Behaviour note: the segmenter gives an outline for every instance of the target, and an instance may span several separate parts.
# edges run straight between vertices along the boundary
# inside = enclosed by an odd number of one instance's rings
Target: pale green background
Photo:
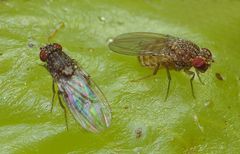
[[[240,153],[240,108],[239,104],[240,88],[239,54],[240,48],[240,1],[236,0],[158,0],[84,0],[66,1],[1,0],[0,5],[0,153],[128,153]],[[69,115],[69,131],[65,131],[64,115],[57,103],[52,114],[50,113],[51,95],[51,75],[41,66],[42,62],[39,59],[39,47],[46,44],[48,35],[58,27],[60,22],[64,22],[65,27],[61,29],[51,41],[61,43],[66,53],[75,58],[92,77],[106,95],[112,108],[113,119],[111,127],[102,133],[94,134],[84,131]],[[160,70],[158,76],[135,83],[129,81],[150,74],[151,70],[141,67],[136,58],[117,54],[110,51],[107,46],[107,40],[119,34],[134,31],[145,31],[169,34],[194,41],[202,47],[210,48],[214,56],[215,62],[207,72],[201,75],[206,85],[202,85],[196,78],[194,83],[197,100],[192,99],[188,76],[182,72],[172,72],[172,84],[168,100],[163,102],[167,86],[167,79],[165,70]],[[136,138],[135,129],[143,129],[141,138]],[[224,77],[224,81],[220,81],[214,76],[217,71]],[[31,49],[29,45],[35,46]]]

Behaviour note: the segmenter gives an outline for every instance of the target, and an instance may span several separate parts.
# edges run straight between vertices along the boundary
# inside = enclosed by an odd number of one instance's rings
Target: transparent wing
[[[59,89],[63,94],[62,96],[74,118],[82,125],[82,127],[89,131],[94,132],[99,132],[104,129],[110,126],[111,118],[111,110],[108,104],[106,99],[101,91],[98,87],[92,80],[87,78],[85,73],[81,70],[79,70],[71,77],[72,78],[67,80],[65,79],[61,79],[58,81],[58,85]]]
[[[166,43],[170,38],[174,38],[172,36],[168,35],[159,34],[155,33],[145,32],[134,32],[132,33],[128,33],[122,34],[113,39],[114,40],[109,43],[109,48],[113,51],[121,54],[132,55],[137,55],[154,54],[160,52],[160,50],[166,47]]]

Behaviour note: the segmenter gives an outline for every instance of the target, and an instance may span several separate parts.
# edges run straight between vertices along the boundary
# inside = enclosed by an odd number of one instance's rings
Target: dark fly
[[[196,73],[201,83],[203,83],[198,73],[204,73],[211,65],[213,61],[211,52],[206,48],[201,48],[192,42],[187,40],[181,39],[173,36],[155,33],[145,32],[135,32],[129,33],[122,34],[114,38],[109,44],[109,48],[113,51],[122,54],[128,55],[137,56],[140,63],[144,66],[153,69],[153,74],[140,79],[144,79],[153,75],[156,75],[159,69],[164,68],[166,69],[168,80],[168,86],[166,95],[165,100],[167,99],[169,92],[171,80],[170,70],[174,70],[178,71],[182,70],[191,76],[190,83],[193,97],[195,98],[192,82],[194,78]],[[195,68],[195,72],[189,70],[193,67]]]
[[[48,71],[49,71],[53,78],[53,82],[52,87],[53,91],[52,104],[55,96],[55,88],[54,84],[56,83],[58,87],[58,96],[59,102],[65,113],[65,119],[67,125],[67,117],[65,105],[69,109],[71,113],[78,123],[80,123],[82,127],[89,131],[98,132],[110,126],[111,116],[111,111],[106,99],[102,92],[86,72],[81,68],[79,66],[76,61],[72,59],[66,54],[62,50],[62,46],[56,43],[53,43],[40,48],[40,59],[44,62],[46,62],[46,67]],[[62,103],[62,99],[64,100]]]

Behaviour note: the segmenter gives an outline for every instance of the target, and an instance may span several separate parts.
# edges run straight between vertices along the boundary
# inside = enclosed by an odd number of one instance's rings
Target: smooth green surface
[[[240,1],[234,0],[204,0],[200,1],[186,0],[171,1],[165,0],[92,0],[66,1],[1,0],[0,5],[0,153],[136,153],[239,153],[240,137],[240,99],[240,72],[239,68],[240,62]],[[51,90],[51,75],[42,67],[42,63],[39,59],[39,47],[48,43],[48,36],[59,27],[60,22],[64,22],[64,28],[59,29],[56,34],[50,41],[62,44],[64,51],[79,62],[85,70],[89,73],[105,94],[109,101],[112,108],[113,119],[111,127],[101,134],[93,134],[85,131],[69,116],[69,131],[65,131],[64,115],[58,103],[56,103],[53,113],[50,113],[52,91]],[[141,67],[136,58],[117,54],[110,51],[107,47],[107,40],[119,34],[134,31],[145,31],[169,34],[191,40],[203,47],[209,48],[213,53],[215,62],[207,72],[201,75],[205,85],[201,84],[196,78],[193,82],[197,99],[192,99],[188,76],[182,72],[171,72],[172,78],[172,83],[168,100],[163,102],[168,84],[165,70],[160,70],[157,76],[138,82],[129,82],[132,80],[150,74],[151,70]],[[215,77],[215,73],[221,73],[225,81],[220,81]],[[142,130],[139,136],[138,130]]]

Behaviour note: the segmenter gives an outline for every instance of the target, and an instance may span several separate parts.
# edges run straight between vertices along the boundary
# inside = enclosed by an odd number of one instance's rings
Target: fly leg
[[[194,99],[196,98],[194,93],[193,84],[193,80],[195,76],[195,73],[191,71],[187,70],[184,70],[185,74],[186,72],[187,74],[192,76],[190,79],[190,83],[191,87],[192,95]]]
[[[167,91],[165,96],[165,100],[163,101],[166,101],[168,97],[170,88],[171,80],[171,76],[169,70],[169,69],[170,68],[166,67],[167,76],[168,80],[168,84]]]
[[[160,66],[159,63],[154,69],[152,74],[151,74],[147,76],[145,76],[141,78],[135,80],[131,80],[131,82],[137,82],[144,79],[151,77],[157,74],[158,70]]]
[[[52,112],[54,104],[54,100],[55,96],[56,93],[54,84],[54,80],[52,80],[52,91],[53,93],[51,105],[51,110],[50,111]]]
[[[67,131],[68,130],[68,126],[67,115],[67,111],[61,100],[60,94],[61,95],[62,94],[61,91],[58,91],[58,97],[59,103],[61,107],[64,111],[65,120],[66,126]]]
[[[196,71],[197,75],[198,78],[200,82],[204,85],[205,85],[203,81],[201,79],[199,73],[199,71]]]

